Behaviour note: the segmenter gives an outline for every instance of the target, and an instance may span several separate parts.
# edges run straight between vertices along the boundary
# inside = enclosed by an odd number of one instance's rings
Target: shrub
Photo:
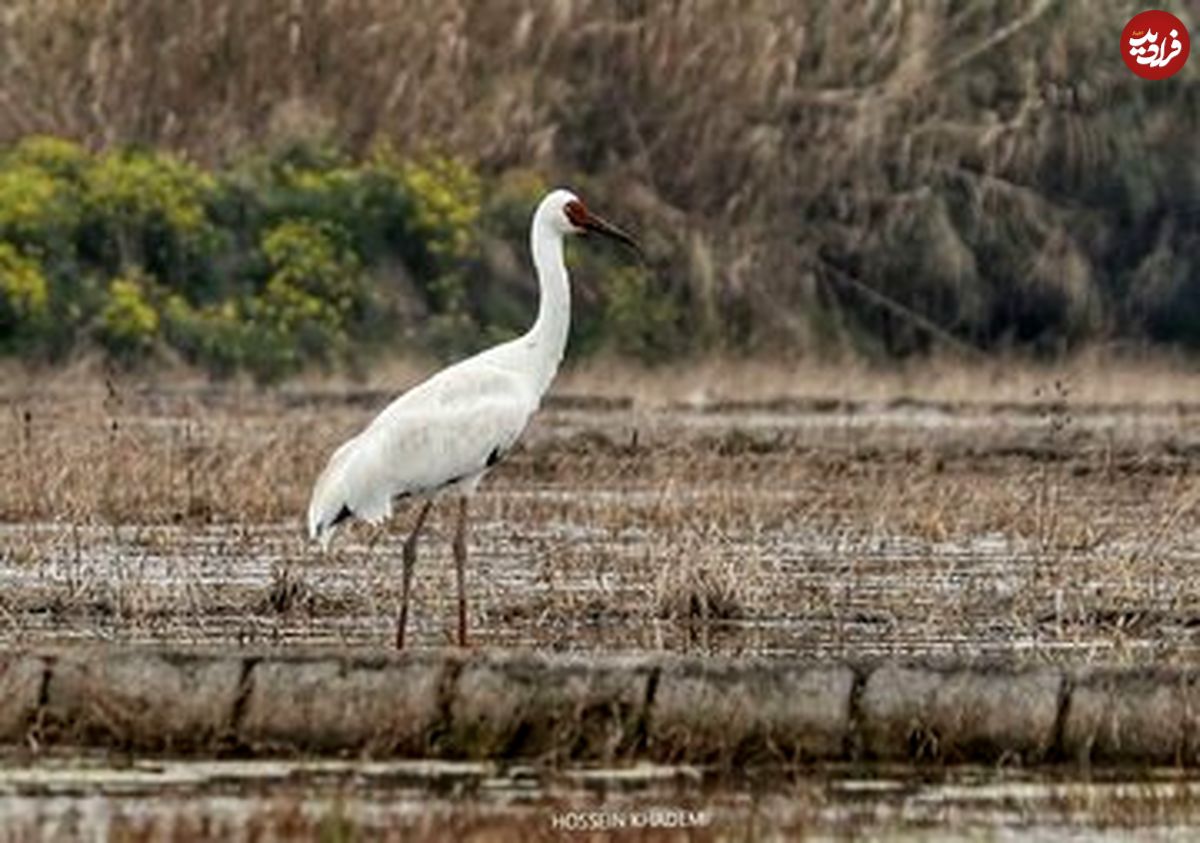
[[[208,216],[207,206],[214,198],[216,183],[212,176],[197,167],[166,154],[154,154],[137,151],[112,151],[99,156],[94,165],[85,171],[84,202],[91,230],[85,233],[87,255],[113,273],[129,266],[141,266],[169,286],[186,288],[189,274],[215,249],[215,234]]]
[[[79,220],[77,192],[52,173],[32,164],[17,162],[0,168],[0,237],[12,242],[52,249],[65,249],[72,239]]]
[[[218,377],[231,375],[246,366],[246,348],[252,344],[251,329],[237,301],[232,299],[216,304],[195,307],[178,294],[172,294],[167,297],[163,310],[163,331],[172,346],[180,351],[189,362],[202,365]]]
[[[97,211],[109,219],[134,226],[161,225],[184,236],[197,234],[206,226],[204,201],[216,186],[212,177],[200,169],[166,154],[155,154],[133,151],[107,153],[99,157],[95,165],[87,171],[88,200]]]
[[[252,368],[263,377],[273,378],[299,367],[305,360],[312,359],[328,363],[342,358],[347,350],[350,325],[363,297],[360,267],[357,258],[345,245],[346,233],[331,224],[319,224],[308,221],[287,221],[269,230],[263,237],[262,250],[271,271],[263,291],[252,300],[248,315],[263,339],[256,350],[247,349]]]
[[[19,348],[21,340],[35,337],[45,328],[49,310],[49,288],[47,280],[36,260],[23,255],[11,244],[0,241],[0,346],[10,350]]]
[[[57,355],[85,336],[127,363],[164,345],[221,376],[245,369],[264,381],[280,378],[312,362],[340,365],[376,337],[394,343],[398,333],[445,357],[459,356],[526,328],[537,302],[527,246],[529,218],[545,184],[525,170],[488,182],[460,158],[428,154],[408,160],[383,147],[357,163],[325,147],[299,144],[241,162],[215,175],[170,154],[116,149],[94,156],[76,144],[37,136],[0,153],[0,245],[4,245],[4,349],[32,354],[34,347]],[[581,310],[585,349],[605,344],[647,358],[669,351],[678,337],[679,302],[610,253],[578,252],[583,259]]]
[[[148,298],[149,280],[135,274],[115,278],[108,286],[107,297],[99,315],[101,337],[106,346],[119,356],[129,358],[148,350],[153,346],[158,336],[160,320],[158,312]]]
[[[362,294],[358,258],[344,246],[345,232],[330,224],[316,224],[305,221],[289,221],[272,228],[263,236],[262,249],[271,271],[264,293],[267,300],[277,304],[282,326],[291,331],[299,322],[317,319],[332,329],[341,329],[354,312]]]
[[[645,269],[636,266],[610,267],[603,287],[604,293],[602,317],[603,338],[617,351],[650,362],[664,359],[682,344],[678,329],[681,312],[678,304],[668,291],[654,289],[655,279]]]
[[[92,159],[90,153],[77,143],[57,137],[44,135],[30,135],[18,142],[9,153],[7,163],[11,165],[26,165],[35,167],[57,178],[67,181],[78,182],[91,164]]]
[[[465,259],[470,256],[474,248],[475,226],[481,210],[482,187],[479,177],[463,160],[441,156],[428,156],[420,160],[404,162],[400,169],[403,187],[408,193],[413,209],[412,232],[425,242],[431,257],[444,264]]]

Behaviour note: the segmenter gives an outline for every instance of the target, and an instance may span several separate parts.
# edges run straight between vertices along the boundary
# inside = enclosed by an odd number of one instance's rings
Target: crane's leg
[[[458,643],[461,648],[467,646],[467,603],[465,585],[465,569],[467,553],[466,542],[466,526],[468,503],[466,495],[459,498],[459,509],[457,523],[453,543],[453,549],[456,566],[458,609]]]
[[[404,649],[411,582],[416,559],[418,536],[432,507],[432,501],[427,501],[420,510],[413,528],[406,540],[403,547],[403,561],[401,605],[398,616],[396,638],[396,649]]]

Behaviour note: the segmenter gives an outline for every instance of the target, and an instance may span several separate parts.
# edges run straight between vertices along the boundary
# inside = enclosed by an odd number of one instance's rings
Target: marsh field
[[[491,473],[473,503],[469,589],[477,645],[588,650],[664,649],[708,654],[983,658],[1123,662],[1191,660],[1200,644],[1200,584],[1188,575],[1196,559],[1200,400],[1190,403],[1187,372],[944,369],[901,375],[753,367],[700,371],[610,371],[599,367],[566,376],[515,451]],[[301,520],[311,485],[327,455],[418,374],[405,368],[366,386],[308,384],[275,389],[97,377],[28,382],[5,391],[0,496],[4,525],[0,639],[11,645],[95,640],[184,644],[388,644],[396,606],[399,547],[415,512],[401,507],[385,529],[361,524],[339,534],[327,555],[308,543]],[[413,612],[418,646],[446,645],[453,626],[453,575],[449,546],[449,511],[436,509],[417,564]]]
[[[582,652],[666,651],[702,655],[1129,665],[1194,663],[1200,643],[1200,586],[1195,577],[1200,417],[1196,375],[1176,364],[1085,361],[1053,368],[925,363],[911,370],[715,363],[678,370],[591,365],[566,373],[519,447],[490,475],[474,502],[468,579],[475,646]],[[324,556],[305,540],[301,517],[312,480],[329,452],[422,370],[398,363],[364,383],[306,381],[272,389],[181,378],[150,381],[83,368],[46,377],[14,371],[4,387],[0,456],[0,640],[9,648],[115,643],[234,647],[388,646],[392,640],[400,543],[413,513],[402,508],[388,529],[359,526],[342,533]],[[707,807],[718,818],[753,818],[763,832],[928,829],[949,817],[992,832],[1042,823],[1061,832],[1191,822],[1191,781],[1033,783],[1010,771],[898,773],[885,781],[843,770],[773,784],[767,797],[716,789],[682,770],[634,771],[624,785],[587,786],[534,772],[485,768],[434,772],[437,812],[409,811],[407,829],[437,835],[474,829],[484,840],[553,833],[545,811],[608,793],[603,805],[657,803]],[[31,773],[23,757],[0,785],[16,822],[68,823],[101,816],[121,835],[139,828],[189,839],[256,815],[266,837],[331,822],[349,836],[394,827],[405,806],[425,802],[411,769],[212,772],[228,804],[196,799],[206,775],[128,768],[108,778],[60,759]],[[455,613],[448,512],[435,509],[416,573],[410,641],[423,649],[451,643]],[[120,801],[132,792],[161,796],[132,819]],[[720,838],[734,827],[717,823],[688,832]]]
[[[1116,1],[604,3],[394,0],[5,0],[0,22],[0,840],[785,840],[810,838],[1189,839],[1200,826],[1200,588],[1196,579],[1200,444],[1200,171],[1196,68],[1153,82],[1128,71],[1118,37],[1135,9]],[[529,260],[531,212],[560,185],[637,238],[642,256],[584,241],[568,247],[572,320],[568,362],[530,428],[473,498],[468,575],[473,651],[457,651],[451,505],[437,506],[422,539],[408,628],[412,657],[391,657],[403,539],[417,513],[403,506],[387,526],[353,525],[324,553],[303,534],[309,491],[328,455],[398,393],[435,368],[525,331],[541,293]],[[453,704],[512,700],[464,680],[463,663],[526,662],[655,663],[597,705],[563,692],[574,721],[619,726],[639,753],[554,756],[515,739],[490,755],[438,738],[476,724]],[[714,679],[679,697],[737,747],[739,715],[787,716],[761,732],[763,769],[651,752],[673,682],[672,663],[766,674],[764,686]],[[318,722],[310,700],[354,721],[365,697],[388,729],[399,720],[426,743],[255,745],[249,699],[289,722],[289,738]],[[951,695],[949,732],[929,715],[932,683],[956,671],[999,695]],[[894,755],[872,749],[872,687],[899,700]],[[810,687],[835,710],[825,755],[787,754],[812,736]],[[191,744],[130,740],[166,717]],[[551,695],[572,684],[554,667],[527,684]],[[290,698],[264,677],[321,675]],[[428,721],[412,715],[413,675],[426,676]],[[1194,4],[1174,4],[1180,30],[1196,32]],[[205,709],[218,741],[179,712]]]

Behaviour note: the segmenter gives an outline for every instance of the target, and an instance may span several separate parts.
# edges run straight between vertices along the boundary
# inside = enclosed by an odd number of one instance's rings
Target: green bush
[[[440,262],[453,262],[470,257],[475,245],[475,227],[481,211],[482,186],[478,175],[464,162],[458,159],[440,156],[430,156],[418,161],[406,161],[400,166],[401,182],[410,199],[413,210],[412,231],[426,244],[431,255]]]
[[[345,364],[363,347],[404,338],[445,357],[454,357],[522,331],[533,318],[537,302],[527,244],[529,219],[546,186],[535,175],[519,170],[488,183],[462,159],[428,154],[408,160],[382,147],[358,163],[324,147],[300,144],[249,158],[215,174],[169,154],[142,150],[111,150],[95,155],[75,144],[48,137],[30,137],[0,155],[0,348],[26,356],[62,354],[89,340],[127,364],[168,349],[220,376],[246,371],[263,380],[278,379],[311,364]],[[678,340],[679,303],[616,253],[601,251],[582,260],[580,310],[585,348],[606,345],[649,359],[670,352]],[[399,324],[401,313],[422,315]]]
[[[167,297],[163,310],[163,331],[170,345],[180,352],[186,360],[205,367],[216,376],[227,376],[249,367],[247,360],[247,348],[253,344],[252,329],[244,315],[238,301],[232,299],[216,304],[194,306],[177,293]],[[259,372],[260,377],[265,377],[265,373]]]
[[[271,274],[261,294],[254,299],[252,322],[272,339],[269,370],[272,375],[297,368],[307,359],[329,362],[343,355],[348,344],[350,324],[362,297],[360,269],[356,256],[342,245],[346,234],[330,224],[320,225],[305,221],[290,221],[279,225],[264,234],[262,250],[271,269]]]
[[[63,248],[73,236],[79,221],[78,196],[70,186],[51,173],[31,164],[18,163],[0,168],[0,238],[14,243],[37,246],[48,249]]]
[[[45,276],[36,260],[23,255],[10,243],[0,242],[0,346],[6,350],[19,350],[19,341],[36,339],[45,329],[49,313],[49,286]]]
[[[158,338],[160,320],[158,312],[148,298],[149,280],[136,275],[115,278],[108,286],[107,297],[99,315],[99,325],[100,335],[106,347],[119,356],[128,358],[151,349]]]
[[[650,362],[664,359],[680,346],[681,339],[678,327],[681,315],[678,303],[666,292],[654,289],[655,278],[640,266],[626,266],[612,269],[604,283],[604,304],[602,314],[602,334],[616,351]]]
[[[219,244],[219,237],[211,222],[208,207],[215,197],[216,181],[211,175],[195,166],[164,153],[155,154],[138,151],[114,151],[100,155],[84,173],[83,201],[86,227],[81,245],[86,256],[113,275],[132,265],[143,267],[168,287],[185,291],[202,278]]]
[[[68,140],[46,135],[32,135],[24,138],[12,148],[8,156],[7,165],[35,167],[57,178],[70,182],[79,182],[93,161],[90,153],[80,145]]]
[[[77,252],[83,216],[82,179],[91,162],[90,154],[78,145],[50,137],[30,136],[0,155],[0,246],[14,247],[37,261],[41,278],[38,312],[24,315],[20,326],[6,326],[7,341],[2,344],[12,352],[42,356],[68,349],[76,329],[86,322],[94,303],[94,288],[84,278]]]
[[[161,226],[183,237],[196,235],[207,227],[205,200],[215,187],[213,177],[198,168],[168,155],[131,151],[106,153],[98,157],[94,166],[86,170],[87,199],[94,211],[113,223],[137,227]]]

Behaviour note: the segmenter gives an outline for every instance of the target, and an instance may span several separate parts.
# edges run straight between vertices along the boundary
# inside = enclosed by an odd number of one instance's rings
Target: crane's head
[[[561,189],[550,192],[539,205],[537,216],[543,216],[560,234],[581,234],[596,233],[618,240],[641,254],[641,249],[632,237],[618,227],[590,211],[578,197],[569,190]]]

